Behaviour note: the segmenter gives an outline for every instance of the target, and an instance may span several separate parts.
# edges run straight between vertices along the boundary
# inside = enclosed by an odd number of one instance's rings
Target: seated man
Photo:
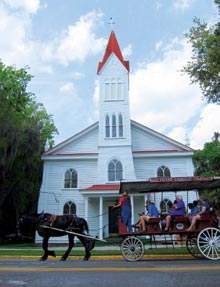
[[[184,203],[181,195],[177,195],[176,198],[176,202],[173,206],[173,210],[170,214],[166,216],[165,220],[166,222],[166,226],[164,230],[167,231],[169,230],[171,220],[173,220],[176,218],[174,217],[180,216],[184,216],[185,214],[185,203]]]
[[[199,201],[199,205],[201,205],[202,206],[201,211],[200,211],[195,215],[192,217],[192,221],[190,227],[185,231],[191,232],[189,231],[194,231],[195,229],[195,227],[197,220],[201,220],[201,216],[204,215],[210,215],[210,208],[208,202],[203,198],[202,197]]]
[[[146,200],[146,206],[147,212],[146,214],[142,214],[139,219],[137,223],[132,226],[135,227],[140,227],[142,231],[146,231],[146,221],[147,221],[151,218],[157,218],[159,217],[159,213],[158,210],[154,204],[154,203],[149,200]]]

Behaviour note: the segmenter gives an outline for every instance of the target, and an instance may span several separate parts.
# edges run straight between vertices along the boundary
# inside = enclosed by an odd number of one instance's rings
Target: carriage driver
[[[157,218],[159,217],[159,213],[157,208],[156,208],[155,204],[148,199],[147,201],[146,199],[146,206],[147,212],[146,214],[142,214],[139,219],[133,226],[133,227],[137,228],[137,227],[142,229],[140,230],[146,232],[146,222],[149,221],[150,218]]]

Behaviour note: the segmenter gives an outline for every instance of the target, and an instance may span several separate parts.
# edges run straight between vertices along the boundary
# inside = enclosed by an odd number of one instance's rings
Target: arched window
[[[169,168],[163,165],[159,167],[157,171],[157,177],[170,177],[171,175]]]
[[[110,116],[106,115],[105,120],[105,137],[110,137],[110,122],[109,117]]]
[[[123,178],[122,173],[123,173],[122,166],[121,162],[120,161],[116,159],[113,159],[109,162],[108,167],[108,181],[119,181]]]
[[[76,214],[76,207],[75,203],[71,202],[73,201],[69,201],[66,203],[65,204],[63,208],[63,214],[68,214],[68,215],[72,214]]]
[[[166,198],[162,200],[160,204],[160,209],[162,214],[168,214],[166,213],[170,210],[168,209],[171,209],[173,204],[172,201]]]
[[[112,117],[112,137],[116,137],[116,117],[114,114]]]
[[[119,116],[119,124],[118,129],[119,133],[119,137],[123,137],[123,119],[121,113]]]
[[[74,169],[70,168],[72,169],[67,170],[65,174],[65,179],[64,188],[77,188],[77,173]]]

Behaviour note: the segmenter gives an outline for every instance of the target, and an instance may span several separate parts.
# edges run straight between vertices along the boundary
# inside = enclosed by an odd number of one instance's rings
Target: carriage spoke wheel
[[[141,240],[135,237],[127,237],[122,243],[121,248],[121,252],[124,258],[128,261],[137,261],[141,259],[143,257],[144,253],[144,246]]]
[[[197,238],[197,244],[200,251],[203,256],[209,259],[214,260],[219,260],[220,258],[220,230],[216,228],[210,227],[209,228],[203,229],[199,234]]]
[[[189,253],[190,254],[195,257],[195,258],[200,259],[204,258],[199,249],[197,243],[197,233],[188,233],[186,240],[186,247]]]

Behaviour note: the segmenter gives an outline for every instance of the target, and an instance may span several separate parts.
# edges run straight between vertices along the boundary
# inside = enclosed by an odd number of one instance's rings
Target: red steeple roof
[[[105,52],[102,62],[99,62],[97,72],[98,75],[100,71],[111,54],[114,53],[125,67],[128,71],[128,73],[130,69],[129,65],[129,61],[124,61],[119,45],[115,34],[113,30],[110,35],[109,39]]]

